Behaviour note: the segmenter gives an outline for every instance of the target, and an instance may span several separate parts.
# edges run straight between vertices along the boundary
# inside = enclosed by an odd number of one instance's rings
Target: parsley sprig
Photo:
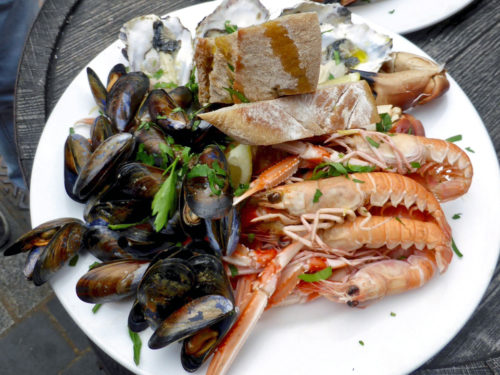
[[[350,173],[365,173],[374,171],[375,167],[370,166],[366,166],[352,165],[350,164],[344,165],[338,162],[326,162],[318,165],[314,168],[311,180],[315,180],[325,178],[338,176],[343,175],[347,176],[349,172]],[[323,168],[328,167],[327,170]]]
[[[187,178],[190,179],[200,177],[204,177],[208,179],[210,189],[214,195],[220,195],[225,184],[225,178],[227,175],[226,171],[222,168],[217,161],[214,161],[211,167],[206,164],[199,164],[195,165],[187,175]]]
[[[176,157],[173,163],[165,170],[164,175],[169,173],[168,178],[163,183],[153,199],[152,206],[152,212],[153,216],[157,215],[154,222],[155,230],[158,232],[164,227],[167,221],[173,214],[176,208],[176,188],[178,177],[178,175],[175,170],[177,164],[180,158]]]

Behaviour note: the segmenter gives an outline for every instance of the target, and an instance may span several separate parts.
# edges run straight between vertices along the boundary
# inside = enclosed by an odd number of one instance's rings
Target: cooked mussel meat
[[[107,84],[107,91],[109,91],[119,78],[127,74],[126,67],[122,64],[120,63],[113,66],[108,75]]]

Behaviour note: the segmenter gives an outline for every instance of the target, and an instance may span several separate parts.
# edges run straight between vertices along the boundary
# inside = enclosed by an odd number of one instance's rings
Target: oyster
[[[351,21],[351,12],[347,9],[338,4],[322,4],[310,2],[303,2],[292,8],[284,9],[281,15],[305,12],[316,12],[319,18],[322,35],[322,63],[320,71],[319,84],[334,78],[338,78],[347,74],[350,67],[365,71],[377,72],[385,61],[389,60],[392,47],[392,39],[388,36],[375,31],[365,24],[356,24]]]
[[[125,43],[124,54],[129,62],[131,71],[141,71],[151,76],[151,81],[153,85],[159,82],[170,84],[181,85],[188,82],[192,66],[193,54],[192,38],[189,30],[184,27],[178,18],[167,16],[161,18],[155,15],[151,14],[134,18],[123,25],[120,31],[119,39]]]
[[[269,11],[263,6],[259,0],[224,0],[213,12],[202,20],[197,27],[196,32],[196,37],[211,37],[230,33],[230,29],[236,26],[239,28],[247,27],[265,22],[269,19]]]

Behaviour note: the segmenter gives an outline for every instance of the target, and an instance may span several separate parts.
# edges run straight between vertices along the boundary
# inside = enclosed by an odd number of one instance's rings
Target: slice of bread
[[[374,99],[369,86],[365,81],[328,86],[313,93],[282,97],[277,99],[259,102],[237,104],[211,112],[201,114],[198,116],[207,121],[229,136],[241,143],[253,145],[271,145],[289,141],[332,133],[337,130],[355,128],[363,128],[380,120]]]
[[[302,13],[282,17],[256,26],[240,29],[235,33],[214,38],[197,38],[195,56],[199,85],[199,95],[201,103],[226,103],[268,100],[282,96],[314,92],[317,86],[321,59],[321,35],[317,13]]]

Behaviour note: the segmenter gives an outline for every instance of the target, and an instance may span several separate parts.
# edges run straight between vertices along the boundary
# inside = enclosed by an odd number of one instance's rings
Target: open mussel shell
[[[229,173],[227,161],[221,149],[215,145],[209,145],[204,149],[199,158],[196,167],[206,165],[217,174],[211,177],[197,176],[193,176],[192,171],[187,174],[185,185],[185,199],[193,213],[202,218],[207,219],[218,219],[228,214],[232,206],[233,193],[229,178]]]
[[[143,72],[132,72],[119,78],[108,93],[107,96],[106,114],[114,125],[121,131],[128,131],[134,124],[133,119],[149,88],[149,79]]]
[[[180,219],[179,223],[185,235],[194,239],[203,238],[206,236],[206,231],[204,221],[201,217],[198,216],[194,213],[186,202],[185,198],[186,194],[185,189],[185,185],[186,179],[184,179],[183,184],[181,191],[181,194],[179,194],[179,206],[178,210]]]
[[[76,291],[77,295],[82,301],[90,303],[102,303],[120,300],[134,295],[141,280],[150,262],[132,259],[114,261],[101,265],[92,269],[80,278],[76,286]]]
[[[170,135],[179,143],[185,143],[184,141],[188,139],[191,131],[189,127],[189,120],[185,111],[181,110],[179,106],[170,96],[167,92],[162,89],[157,89],[150,92],[148,100],[149,111],[151,118],[166,134]]]
[[[133,258],[133,255],[126,251],[118,244],[121,236],[119,232],[109,229],[107,225],[90,225],[85,232],[82,238],[82,243],[83,247],[100,260],[104,262],[120,259],[126,259]]]
[[[143,309],[144,316],[150,326],[155,329],[161,324],[166,317],[183,305],[194,285],[195,281],[195,275],[185,260],[168,258],[159,260],[149,267],[140,284],[138,289],[137,298]]]
[[[83,234],[86,229],[81,221],[75,219],[73,222],[66,224],[60,229],[56,233],[41,253],[33,269],[32,277],[34,284],[38,286],[43,284],[72,257],[80,251]]]
[[[65,225],[79,220],[72,218],[61,218],[53,220],[41,224],[30,231],[21,236],[4,251],[5,256],[15,255],[24,252],[31,251],[33,248],[46,246],[57,232]]]
[[[107,91],[110,91],[112,87],[116,82],[119,78],[127,74],[126,67],[121,63],[114,65],[113,67],[110,71],[108,75],[107,84]]]
[[[166,178],[163,174],[163,170],[152,166],[137,162],[129,162],[121,165],[118,169],[116,183],[114,187],[116,189],[122,194],[129,197],[139,199],[152,199],[158,191],[162,184]]]
[[[201,255],[194,256],[189,260],[190,268],[194,271],[196,278],[196,283],[193,292],[193,296],[199,296],[215,294],[223,296],[234,302],[234,298],[230,284],[221,261],[216,256],[203,254]]]
[[[191,336],[198,331],[211,325],[219,321],[232,312],[234,308],[232,301],[220,295],[206,295],[189,302],[173,313],[161,323],[149,340],[148,345],[151,349],[158,349],[178,340]]]
[[[92,150],[94,150],[105,140],[113,135],[118,134],[119,132],[115,125],[112,124],[110,120],[106,117],[101,115],[97,117],[92,125],[90,132]]]
[[[79,134],[73,133],[68,136],[65,142],[64,149],[64,180],[66,192],[70,198],[81,203],[82,202],[73,192],[74,185],[81,170],[90,158],[92,153],[91,146],[87,138]]]
[[[185,86],[179,86],[168,92],[171,98],[172,98],[177,105],[178,106],[186,110],[190,107],[193,102],[193,96],[192,91]]]
[[[35,266],[38,261],[41,254],[44,249],[44,247],[35,247],[29,252],[25,262],[25,267],[24,265],[23,273],[28,280],[32,280],[32,276]]]
[[[213,248],[220,254],[230,256],[235,250],[238,244],[240,237],[241,225],[239,212],[237,207],[233,206],[230,211],[229,214],[220,219],[205,220],[207,236]]]
[[[171,157],[165,154],[165,153],[162,149],[166,144],[166,134],[158,127],[153,124],[155,123],[149,123],[144,127],[138,127],[133,133],[138,145],[138,149],[147,153],[152,159],[155,166],[165,168],[173,161]]]
[[[100,110],[104,112],[106,109],[106,104],[107,92],[105,87],[97,75],[94,70],[87,66],[87,76],[89,83],[90,88],[95,101],[98,106]]]
[[[132,135],[127,133],[121,133],[112,136],[105,140],[93,153],[90,159],[81,171],[74,185],[73,192],[80,200],[85,200],[94,192],[98,191],[105,183],[109,179],[113,177],[114,169],[122,162],[128,159],[133,152],[135,143]]]
[[[148,323],[144,316],[143,307],[136,299],[130,311],[128,318],[128,325],[129,329],[133,332],[140,332],[148,328]]]
[[[190,337],[184,340],[181,355],[181,362],[184,369],[189,372],[193,372],[199,369],[203,363],[207,360],[214,351],[235,322],[238,315],[234,309],[233,311],[229,313],[221,320],[213,325],[200,330]]]
[[[140,222],[146,218],[151,214],[150,203],[142,199],[118,199],[107,201],[93,200],[86,205],[84,212],[84,218],[86,222],[91,223],[97,220],[101,220],[112,225],[134,223]]]

